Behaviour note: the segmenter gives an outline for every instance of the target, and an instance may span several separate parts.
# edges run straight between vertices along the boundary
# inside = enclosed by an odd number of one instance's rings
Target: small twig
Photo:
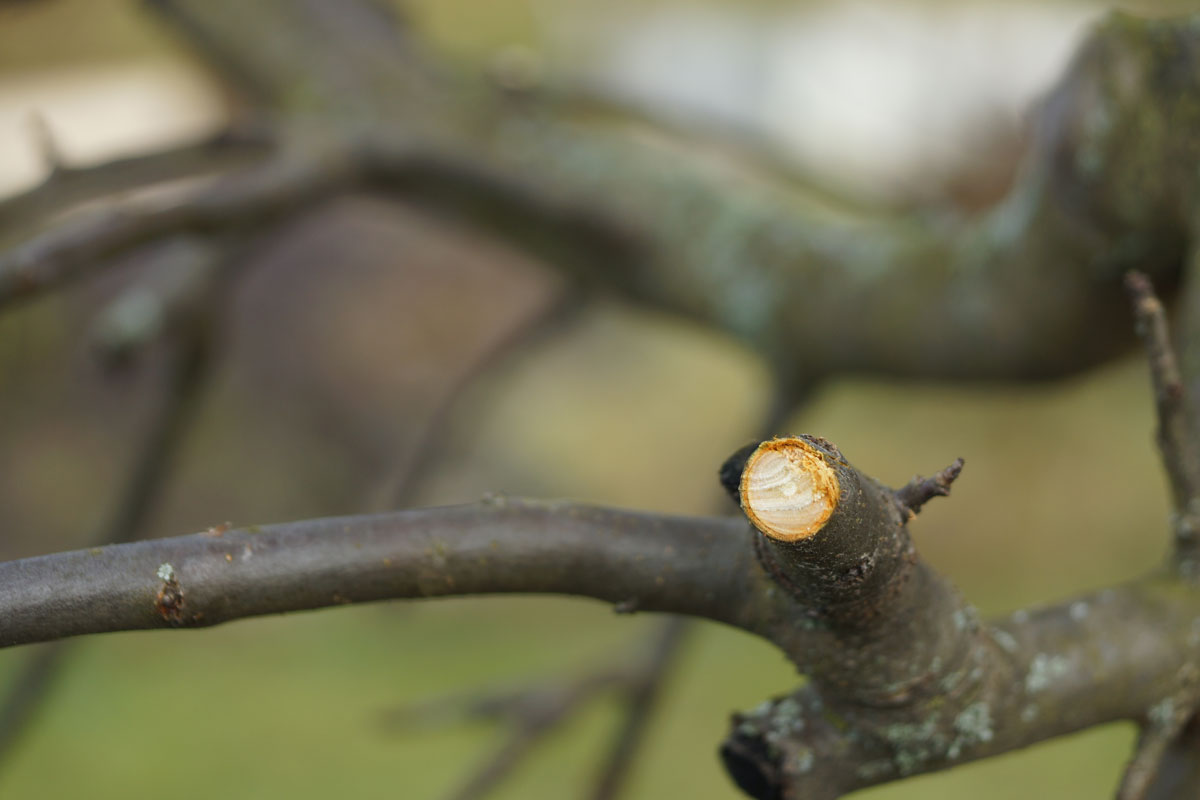
[[[511,357],[555,331],[570,319],[579,306],[580,296],[569,291],[532,313],[495,339],[488,349],[458,376],[420,430],[417,441],[409,450],[403,462],[386,479],[387,508],[402,508],[411,506],[424,484],[423,478],[430,472],[459,403],[469,388],[506,364]]]
[[[1186,561],[1200,542],[1200,449],[1188,415],[1186,393],[1171,340],[1165,313],[1149,279],[1143,273],[1131,272],[1126,275],[1125,284],[1131,299],[1138,333],[1144,343],[1152,379],[1158,424],[1157,439],[1163,464],[1167,474],[1174,503],[1173,525],[1180,558]]]
[[[623,787],[643,741],[650,721],[658,706],[658,700],[682,649],[682,644],[688,632],[693,626],[691,620],[676,616],[665,621],[655,633],[649,657],[630,683],[628,691],[628,704],[623,721],[613,739],[610,751],[604,761],[591,796],[592,800],[612,800],[617,797]]]
[[[507,724],[508,730],[501,744],[450,797],[454,800],[474,800],[492,791],[507,778],[547,735],[603,692],[620,687],[631,687],[642,677],[621,666],[591,672],[562,686],[536,686],[478,694],[456,695],[387,712],[384,722],[389,729],[412,732],[477,720],[497,720]]]
[[[927,478],[916,476],[905,485],[895,491],[896,500],[911,518],[916,516],[925,503],[935,497],[949,495],[951,484],[959,477],[965,461],[960,457],[947,467]]]
[[[601,770],[592,796],[593,800],[610,800],[617,796],[642,741],[671,665],[675,662],[690,621],[673,616],[654,631],[648,655],[630,668],[627,658],[558,687],[539,686],[491,693],[453,696],[388,712],[384,722],[391,729],[420,730],[479,719],[496,719],[508,722],[509,731],[502,743],[451,796],[452,800],[476,800],[492,791],[528,757],[544,737],[605,691],[618,689],[628,701],[627,712]]]
[[[153,507],[167,485],[172,461],[191,423],[209,373],[211,338],[211,325],[197,321],[175,341],[162,377],[162,398],[157,417],[151,422],[140,450],[133,460],[118,502],[110,520],[90,539],[94,546],[132,541],[139,536]],[[9,685],[0,702],[0,764],[8,756],[36,715],[52,688],[55,677],[60,673],[72,643],[64,640],[46,644],[29,658]]]
[[[528,693],[526,702],[513,707],[509,712],[514,718],[513,727],[500,746],[461,786],[450,795],[449,800],[476,800],[487,795],[515,770],[546,736],[613,682],[613,676],[607,673],[588,677],[559,692]]]

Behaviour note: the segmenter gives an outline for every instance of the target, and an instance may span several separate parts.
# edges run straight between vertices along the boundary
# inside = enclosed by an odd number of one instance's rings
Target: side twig
[[[648,656],[627,687],[627,707],[621,724],[613,737],[611,748],[603,762],[591,796],[592,800],[614,800],[623,788],[643,742],[663,689],[679,659],[683,643],[693,626],[692,621],[680,616],[674,616],[663,622],[654,634]]]
[[[1174,505],[1172,521],[1175,537],[1176,557],[1181,569],[1190,573],[1194,568],[1200,555],[1200,440],[1193,428],[1177,358],[1171,342],[1165,312],[1148,278],[1141,273],[1131,272],[1126,277],[1126,286],[1132,301],[1138,332],[1143,341],[1150,367],[1158,423],[1157,441],[1169,483]]]

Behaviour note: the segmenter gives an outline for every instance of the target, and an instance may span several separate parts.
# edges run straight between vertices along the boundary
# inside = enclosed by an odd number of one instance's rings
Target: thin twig
[[[619,673],[606,672],[592,674],[558,691],[529,692],[523,697],[524,702],[512,705],[508,710],[513,722],[511,729],[495,752],[479,766],[463,784],[451,794],[449,800],[476,800],[490,793],[522,763],[533,749],[551,732],[601,692],[623,679]]]
[[[615,667],[610,669],[591,671],[564,684],[547,686],[538,685],[506,690],[453,695],[387,712],[383,722],[388,729],[408,733],[419,732],[475,720],[493,720],[505,723],[508,729],[501,744],[490,757],[484,760],[452,795],[453,800],[468,800],[481,797],[498,787],[548,734],[605,691],[633,685],[639,677],[627,668]]]
[[[494,719],[508,722],[508,731],[500,745],[453,794],[451,800],[476,800],[496,789],[548,735],[605,691],[618,690],[627,704],[627,712],[592,797],[605,800],[615,797],[637,752],[671,664],[675,661],[689,621],[682,617],[671,617],[653,632],[648,655],[640,646],[638,658],[624,658],[602,669],[595,669],[562,685],[546,687],[538,685],[511,690],[454,696],[391,711],[385,716],[385,724],[392,729],[418,731],[479,719]]]
[[[935,497],[949,495],[951,485],[959,477],[965,461],[960,457],[947,467],[927,478],[917,476],[910,480],[906,485],[895,491],[896,500],[911,518],[915,516],[928,501]]]
[[[579,306],[580,295],[568,291],[530,314],[495,339],[485,351],[457,377],[420,430],[417,441],[408,451],[403,461],[385,481],[389,508],[402,508],[411,506],[419,494],[437,456],[460,402],[470,388],[488,375],[501,369],[517,354],[556,331],[570,319]]]
[[[628,687],[628,703],[625,716],[613,740],[611,749],[604,761],[591,796],[593,800],[612,800],[617,797],[623,787],[644,739],[650,721],[658,706],[658,700],[682,649],[682,643],[693,626],[692,621],[676,615],[665,621],[655,633],[650,656]]]
[[[1132,302],[1138,332],[1144,344],[1150,368],[1158,422],[1157,439],[1163,464],[1168,477],[1174,505],[1174,526],[1178,555],[1185,563],[1191,561],[1200,542],[1200,444],[1188,415],[1186,391],[1179,371],[1177,358],[1171,340],[1165,313],[1149,279],[1141,272],[1129,272],[1124,281]]]

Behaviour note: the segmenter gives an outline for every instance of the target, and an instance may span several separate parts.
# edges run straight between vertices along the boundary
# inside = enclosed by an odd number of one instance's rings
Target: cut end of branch
[[[965,461],[960,457],[947,467],[927,478],[915,477],[907,484],[895,492],[897,501],[910,518],[916,515],[926,502],[937,496],[949,496],[951,484],[960,476]]]
[[[751,455],[741,476],[740,499],[743,510],[756,528],[770,538],[784,542],[795,542],[812,536],[822,528],[836,508],[840,495],[840,488],[835,471],[828,465],[822,452],[802,438],[784,438],[762,442]]]

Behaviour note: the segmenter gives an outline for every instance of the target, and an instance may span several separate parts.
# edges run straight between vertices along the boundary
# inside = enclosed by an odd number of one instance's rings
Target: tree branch
[[[624,130],[585,125],[539,108],[502,109],[466,135],[457,127],[440,151],[414,156],[410,141],[370,137],[363,151],[367,171],[381,186],[423,203],[435,202],[535,249],[587,279],[618,288],[640,301],[681,312],[739,335],[772,358],[807,376],[846,371],[965,377],[1045,377],[1084,368],[1126,347],[1128,331],[1105,323],[1124,312],[1120,280],[1125,269],[1140,265],[1166,288],[1175,285],[1189,234],[1184,224],[1190,180],[1172,166],[1197,155],[1191,122],[1200,88],[1200,39],[1187,21],[1135,21],[1118,16],[1096,32],[1043,110],[1038,135],[1014,190],[996,209],[978,219],[953,220],[921,214],[875,217],[827,208],[795,187],[689,149],[669,138],[631,140]],[[1145,119],[1161,120],[1160,137],[1149,143],[1141,133]],[[1096,116],[1109,120],[1103,130],[1086,122]],[[843,324],[853,310],[855,325]]]
[[[915,477],[907,484],[896,491],[896,499],[908,514],[915,516],[926,503],[935,497],[949,495],[951,486],[961,473],[964,463],[963,458],[958,458],[949,466],[927,478]]]
[[[759,798],[831,798],[858,789],[1013,749],[1018,741],[1052,736],[1114,719],[1138,719],[1165,697],[1179,697],[1187,681],[1178,666],[1195,658],[1198,642],[1175,613],[1200,599],[1170,576],[1149,579],[1034,613],[1022,612],[986,627],[979,624],[972,609],[914,551],[904,524],[911,516],[894,494],[852,468],[835,448],[815,436],[766,441],[747,458],[739,489],[744,511],[761,532],[760,555],[769,572],[798,601],[808,621],[806,629],[826,633],[825,641],[789,644],[783,631],[769,637],[791,654],[812,681],[802,689],[736,718],[722,752],[728,770],[742,789]],[[1135,652],[1157,665],[1134,668],[1121,655]]]
[[[140,245],[180,234],[252,230],[315,201],[329,197],[351,180],[349,165],[337,158],[314,157],[311,153],[298,160],[285,155],[261,166],[192,190],[179,199],[151,202],[143,200],[127,202],[112,210],[72,219],[8,253],[0,254],[0,306],[36,295],[74,278],[91,265]]]
[[[733,520],[659,516],[558,503],[498,499],[474,505],[312,521],[112,546],[0,564],[0,647],[103,631],[211,625],[237,618],[381,599],[503,592],[546,592],[588,596],[649,611],[669,611],[739,621],[752,585],[766,578],[756,568],[743,524]],[[166,614],[156,601],[168,583],[176,585],[184,600],[180,614]],[[711,559],[725,566],[725,579],[711,586]]]
[[[1165,313],[1148,278],[1141,273],[1131,272],[1125,281],[1132,300],[1139,334],[1143,340],[1150,368],[1158,422],[1157,440],[1161,456],[1169,481],[1174,507],[1172,523],[1174,529],[1176,557],[1185,572],[1192,572],[1200,555],[1200,438],[1196,434],[1185,389],[1168,329]]]
[[[0,199],[0,218],[3,222],[0,240],[11,239],[18,231],[27,234],[53,215],[90,200],[175,180],[210,175],[238,168],[245,168],[265,155],[272,141],[267,132],[245,125],[226,130],[201,141],[156,152],[121,158],[94,165],[79,166],[57,163],[42,183],[22,193]]]
[[[253,26],[236,0],[157,0],[153,6],[203,47],[227,74],[255,87],[262,109],[311,132],[361,169],[366,185],[427,205],[443,207],[539,252],[580,278],[620,289],[636,300],[682,313],[732,332],[796,375],[808,378],[845,371],[970,378],[1038,378],[1080,370],[1124,350],[1130,336],[1108,321],[1122,313],[1121,276],[1132,267],[1142,268],[1169,293],[1175,287],[1189,239],[1194,177],[1175,165],[1200,161],[1200,143],[1189,133],[1200,125],[1200,38],[1189,19],[1145,21],[1116,15],[1096,31],[1041,111],[1035,142],[1012,193],[990,213],[967,221],[926,214],[873,215],[832,208],[797,187],[664,137],[631,136],[624,127],[582,123],[548,104],[499,102],[481,86],[447,85],[393,25],[367,25],[380,11],[366,2],[255,3]],[[39,260],[70,259],[57,247],[33,247],[0,259],[0,300],[14,293],[13,282]],[[108,252],[151,234],[139,223],[123,236],[92,233],[85,248]],[[263,48],[255,31],[272,29],[272,48]],[[188,225],[163,219],[151,229]],[[378,31],[359,46],[363,27]],[[842,324],[851,309],[857,324]]]
[[[241,617],[400,597],[423,597],[496,592],[546,592],[587,596],[637,609],[691,614],[743,627],[778,644],[814,680],[805,689],[738,718],[724,757],[743,788],[783,786],[820,797],[846,791],[995,754],[1115,719],[1139,719],[1153,704],[1178,693],[1178,666],[1197,655],[1192,622],[1200,613],[1200,598],[1173,580],[1155,577],[982,627],[956,596],[913,609],[905,591],[871,617],[843,622],[782,592],[758,562],[752,538],[738,521],[664,516],[562,504],[509,500],[475,505],[323,520],[133,543],[0,564],[0,644],[9,645],[112,630],[205,626]],[[935,581],[917,561],[908,584]],[[859,591],[862,581],[849,580],[848,592]]]

